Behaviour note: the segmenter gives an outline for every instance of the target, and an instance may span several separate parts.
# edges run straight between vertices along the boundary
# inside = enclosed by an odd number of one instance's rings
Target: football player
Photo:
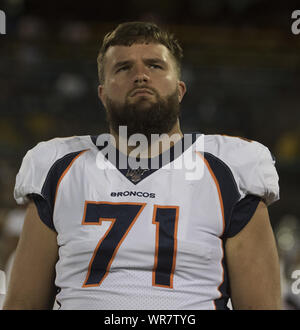
[[[18,204],[28,203],[27,214],[17,250],[4,309],[52,309],[54,302],[62,309],[225,309],[230,298],[233,309],[280,309],[281,305],[278,256],[267,207],[279,198],[278,176],[269,149],[258,142],[220,135],[182,134],[179,121],[180,104],[186,92],[186,84],[181,80],[180,65],[183,51],[174,36],[151,23],[131,22],[122,24],[105,36],[98,58],[99,84],[98,94],[106,110],[110,133],[104,144],[103,136],[79,136],[55,139],[40,143],[26,154],[16,179],[15,197]],[[137,156],[131,137],[136,134],[145,137]],[[198,176],[190,178],[189,162],[193,164]],[[171,142],[169,146],[162,143],[169,137]]]

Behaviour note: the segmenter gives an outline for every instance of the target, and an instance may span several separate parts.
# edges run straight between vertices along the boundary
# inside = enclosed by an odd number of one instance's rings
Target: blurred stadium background
[[[182,132],[199,131],[203,133],[237,135],[256,140],[268,146],[275,157],[280,178],[281,200],[270,207],[269,211],[280,254],[282,270],[282,287],[286,309],[300,309],[300,294],[292,293],[292,272],[300,268],[300,191],[299,187],[300,161],[300,83],[300,35],[293,35],[291,29],[293,11],[300,8],[299,0],[274,1],[262,0],[161,0],[143,1],[137,0],[115,1],[75,1],[1,0],[0,7],[6,14],[6,35],[0,35],[0,227],[0,269],[6,269],[20,233],[24,214],[23,209],[17,208],[13,196],[15,177],[26,151],[41,141],[57,137],[103,133],[107,128],[103,109],[97,97],[97,75],[96,58],[103,36],[120,22],[134,20],[151,20],[164,26],[175,33],[184,48],[183,79],[187,84],[188,92],[182,105]]]

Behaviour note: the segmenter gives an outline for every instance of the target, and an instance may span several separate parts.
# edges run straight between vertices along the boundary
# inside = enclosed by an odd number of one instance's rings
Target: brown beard
[[[126,126],[128,137],[137,133],[145,135],[150,142],[151,138],[151,134],[161,134],[170,132],[176,123],[180,113],[180,104],[178,98],[178,91],[176,91],[165,98],[161,98],[155,90],[151,89],[156,96],[156,101],[150,102],[148,98],[142,96],[134,103],[130,103],[128,97],[126,97],[126,101],[124,105],[118,104],[111,99],[107,97],[107,107],[106,112],[107,116],[107,120],[111,129],[118,133],[119,129],[119,126]],[[148,104],[141,104],[145,102]]]

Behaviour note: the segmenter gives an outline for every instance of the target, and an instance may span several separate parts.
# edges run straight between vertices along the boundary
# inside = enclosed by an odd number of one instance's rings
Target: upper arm
[[[11,274],[5,302],[4,309],[52,309],[55,296],[55,287],[54,283],[55,275],[55,267],[58,257],[58,249],[56,237],[57,234],[49,228],[40,220],[35,204],[32,201],[28,206],[22,232],[18,244]]]
[[[234,309],[281,309],[281,299],[279,263],[276,245],[266,205],[262,202],[260,202],[250,222],[235,236],[228,239],[225,246],[227,263],[231,290],[231,298]]]

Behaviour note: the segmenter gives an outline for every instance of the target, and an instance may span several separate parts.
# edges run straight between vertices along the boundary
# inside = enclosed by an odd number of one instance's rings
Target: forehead
[[[167,63],[172,59],[172,55],[166,46],[156,43],[136,43],[129,46],[124,46],[120,45],[110,46],[105,55],[105,61],[108,66],[114,66],[117,62],[122,61],[132,60],[132,61],[140,59],[155,58],[159,59]]]

